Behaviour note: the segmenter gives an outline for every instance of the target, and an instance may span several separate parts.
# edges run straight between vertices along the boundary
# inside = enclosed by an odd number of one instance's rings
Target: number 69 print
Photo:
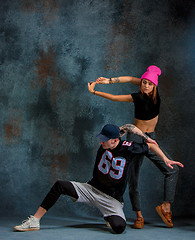
[[[126,159],[122,157],[118,157],[114,158],[111,152],[107,150],[103,155],[100,162],[98,166],[98,169],[104,174],[109,174],[112,178],[116,179],[120,179],[122,177],[126,163]]]

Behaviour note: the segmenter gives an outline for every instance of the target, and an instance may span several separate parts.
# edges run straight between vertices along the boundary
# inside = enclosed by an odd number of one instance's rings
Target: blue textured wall
[[[85,181],[90,180],[96,151],[98,144],[94,137],[105,123],[114,123],[120,125],[133,121],[133,105],[125,103],[116,103],[91,95],[87,89],[87,83],[101,76],[113,76],[130,75],[139,77],[150,64],[156,64],[163,70],[160,79],[160,92],[163,99],[157,134],[162,144],[173,158],[184,163],[185,167],[180,173],[175,203],[173,207],[175,216],[195,215],[194,208],[194,138],[195,134],[194,125],[195,70],[194,66],[195,11],[193,1],[171,0],[164,1],[148,0],[114,0],[110,1],[96,0],[64,0],[30,0],[8,0],[1,1],[0,16],[0,109],[1,113],[0,124],[0,178],[1,214],[28,214],[34,212],[55,180],[62,179]],[[159,171],[146,159],[142,169],[140,182],[144,214],[147,218],[154,215],[154,206],[161,202],[163,194],[163,179]],[[50,215],[98,215],[97,211],[86,206],[74,204],[67,198],[61,198],[56,206],[51,210]],[[128,84],[97,86],[97,89],[118,94],[127,94],[137,90],[136,86]],[[126,193],[125,200],[126,204],[125,210],[127,217],[132,216],[129,201]]]

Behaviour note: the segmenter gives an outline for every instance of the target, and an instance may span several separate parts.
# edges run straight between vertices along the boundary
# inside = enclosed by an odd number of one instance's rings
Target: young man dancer
[[[153,151],[158,155],[170,166],[175,164],[184,167],[181,163],[174,161],[168,159],[160,149],[157,144],[149,143],[150,142],[154,142],[138,129],[140,133],[148,142],[140,144],[133,142],[122,141],[120,138],[120,130],[118,126],[110,124],[106,124],[97,136],[101,145],[97,153],[93,173],[93,177],[89,182],[85,183],[70,181],[57,181],[53,186],[41,204],[34,216],[31,216],[20,225],[14,227],[15,230],[20,231],[31,231],[40,229],[40,220],[47,211],[53,206],[60,196],[62,194],[70,196],[73,201],[87,203],[95,206],[100,210],[103,215],[105,220],[109,223],[113,231],[119,234],[123,232],[126,226],[126,221],[123,209],[123,196],[127,183],[127,179],[133,158],[137,155],[147,153],[150,148]],[[132,132],[135,132],[136,128],[132,127]]]

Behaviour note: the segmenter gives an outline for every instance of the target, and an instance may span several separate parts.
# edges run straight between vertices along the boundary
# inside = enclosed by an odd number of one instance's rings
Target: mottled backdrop
[[[112,123],[120,125],[133,122],[133,104],[112,102],[90,94],[87,88],[87,83],[101,76],[111,77],[125,75],[130,75],[140,77],[149,65],[156,64],[162,69],[162,75],[159,80],[160,93],[163,100],[157,132],[158,137],[164,147],[174,159],[183,162],[185,166],[180,172],[175,203],[173,206],[174,216],[195,216],[194,162],[195,158],[194,150],[195,122],[194,100],[195,84],[194,78],[195,72],[195,8],[194,1],[180,0],[166,0],[162,1],[152,0],[63,0],[0,0],[0,11],[0,126],[0,193],[1,199],[0,210],[1,215],[20,215],[25,216],[34,212],[55,180],[60,179],[86,181],[91,178],[93,165],[98,144],[95,137],[105,123]],[[140,186],[144,216],[149,218],[156,216],[154,207],[161,202],[163,195],[163,178],[159,171],[146,159],[141,171]],[[62,197],[49,214],[55,216],[100,216],[99,212],[93,208],[80,204],[74,204],[66,197]],[[137,87],[130,84],[97,85],[97,89],[118,94],[126,94],[137,91]],[[128,218],[134,217],[126,191],[125,198],[125,212]]]

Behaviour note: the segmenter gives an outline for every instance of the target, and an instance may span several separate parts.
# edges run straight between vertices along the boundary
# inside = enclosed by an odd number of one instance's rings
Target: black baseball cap
[[[104,126],[101,131],[96,137],[101,141],[103,142],[107,142],[108,140],[113,139],[119,138],[120,134],[120,130],[118,126],[112,124],[108,124]]]

